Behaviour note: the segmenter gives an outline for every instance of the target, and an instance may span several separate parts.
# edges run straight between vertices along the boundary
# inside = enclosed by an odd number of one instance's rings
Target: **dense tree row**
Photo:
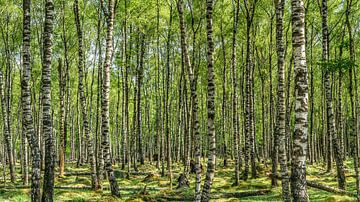
[[[272,1],[244,0],[197,1],[193,0],[153,0],[143,1],[115,0],[101,1],[31,0],[15,1],[5,0],[0,3],[0,29],[1,33],[0,82],[2,137],[0,141],[0,156],[4,180],[16,181],[17,164],[21,164],[21,177],[24,185],[31,183],[31,201],[53,201],[54,179],[65,175],[67,163],[76,162],[77,166],[89,165],[92,190],[102,189],[105,180],[109,181],[111,194],[120,198],[118,179],[113,172],[115,164],[125,171],[127,179],[131,179],[132,171],[138,172],[138,166],[146,163],[155,164],[160,174],[168,177],[170,190],[176,180],[173,174],[174,164],[183,166],[182,180],[178,179],[178,186],[188,185],[188,179],[195,178],[194,196],[196,201],[209,201],[216,167],[232,167],[234,171],[233,186],[238,186],[242,181],[259,177],[259,166],[271,167],[271,184],[274,188],[281,179],[283,201],[310,201],[307,191],[306,164],[325,163],[328,173],[335,167],[339,190],[346,190],[345,159],[353,160],[356,181],[357,199],[360,200],[359,150],[360,140],[359,134],[360,112],[358,90],[356,49],[359,38],[359,2],[351,0],[276,0]]]

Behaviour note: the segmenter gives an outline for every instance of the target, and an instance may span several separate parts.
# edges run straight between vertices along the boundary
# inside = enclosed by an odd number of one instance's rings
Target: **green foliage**
[[[125,64],[123,49],[124,39],[124,22],[127,21],[127,49],[129,56],[129,134],[133,135],[134,121],[134,90],[139,51],[136,46],[139,32],[145,33],[146,51],[144,61],[144,77],[141,91],[143,95],[141,108],[143,141],[147,143],[155,140],[156,127],[163,115],[163,100],[165,86],[169,85],[170,134],[174,137],[179,133],[179,115],[179,92],[182,57],[180,49],[179,22],[175,0],[127,0],[127,9],[125,13],[125,1],[117,1],[116,15],[114,29],[114,54],[111,75],[110,104],[110,128],[113,147],[117,142],[116,135],[122,135],[123,128],[123,72]],[[314,113],[316,118],[314,131],[318,134],[325,128],[322,118],[322,70],[333,72],[344,72],[357,67],[359,60],[350,60],[350,40],[344,25],[345,1],[329,0],[329,37],[331,41],[329,50],[331,61],[320,61],[322,48],[321,33],[321,18],[317,2],[313,0],[305,0],[306,9],[307,59],[308,69],[313,68],[314,74],[314,91],[313,100],[315,104]],[[263,143],[262,134],[270,135],[269,101],[272,96],[276,102],[277,83],[276,32],[274,1],[258,1],[255,13],[251,49],[254,54],[251,56],[254,63],[254,80],[256,135],[258,153]],[[55,0],[55,11],[52,71],[52,109],[54,113],[53,122],[55,138],[58,142],[59,112],[59,95],[57,66],[58,57],[65,61],[64,36],[67,40],[69,63],[70,113],[67,141],[69,146],[71,130],[77,138],[82,128],[81,115],[77,111],[78,83],[77,50],[78,44],[73,11],[73,0]],[[218,147],[232,139],[232,131],[231,98],[233,90],[230,68],[232,44],[233,14],[233,0],[215,0],[214,21],[216,104],[216,129]],[[22,16],[22,0],[0,0],[0,71],[5,72],[7,58],[11,62],[12,74],[11,126],[16,153],[20,154],[21,140],[20,76],[21,72]],[[98,80],[98,71],[102,66],[105,49],[106,23],[98,0],[79,0],[80,15],[84,38],[85,65],[84,65],[87,105],[91,119],[93,135],[95,132],[96,121],[100,116],[96,111],[101,107],[97,102],[97,97],[101,92]],[[204,144],[202,148],[206,148],[207,114],[206,103],[207,83],[205,1],[197,0],[185,0],[184,13],[191,64],[195,67],[198,78],[197,90],[199,103],[200,134]],[[31,49],[31,80],[32,102],[35,120],[39,121],[42,57],[42,38],[44,15],[44,0],[32,0]],[[270,187],[269,180],[266,176],[269,168],[264,168],[260,178],[242,182],[239,187],[231,187],[229,182],[233,180],[233,163],[227,168],[219,168],[215,176],[213,193],[232,192],[243,190],[251,190]],[[246,25],[244,5],[240,0],[240,15],[236,50],[237,58],[238,86],[240,123],[244,121],[242,102],[244,98],[244,76],[246,61]],[[293,95],[294,77],[291,57],[292,53],[290,1],[285,1],[284,34],[286,83],[289,75],[289,108],[293,107],[294,99]],[[116,200],[109,196],[108,190],[99,193],[86,190],[56,190],[56,199],[60,201]],[[169,184],[167,178],[157,176],[151,181],[147,183],[142,182],[144,176],[132,176],[131,180],[122,179],[122,172],[114,172],[119,179],[120,188],[147,185],[159,188],[167,188]],[[144,200],[152,201],[161,196],[193,196],[193,189],[181,192],[169,191],[150,192],[150,196],[144,197],[129,191],[122,191],[125,200]],[[322,174],[322,164],[308,167],[309,179],[313,179],[332,186],[336,186],[335,173]],[[0,200],[28,201],[29,190],[0,189]],[[359,53],[359,1],[355,1],[350,19],[354,33],[355,53]],[[314,201],[324,201],[353,200],[345,197],[333,196],[329,193],[309,188],[310,198]],[[170,64],[170,82],[165,84],[164,79],[167,35],[170,28],[169,21],[172,14]],[[56,180],[56,185],[82,186],[91,184],[88,177],[67,177]],[[244,198],[244,201],[281,201],[280,188],[274,188],[270,195]],[[350,115],[348,91],[343,91],[344,119],[349,120]],[[66,168],[68,172],[88,172],[89,168],[85,166],[77,168],[72,164],[67,164]],[[225,117],[220,116],[224,93],[226,93],[225,108]],[[139,169],[156,173],[156,169],[152,164]],[[187,102],[190,108],[190,94],[186,69]],[[175,180],[180,172],[181,165],[175,165],[174,170]],[[354,191],[354,178],[349,176],[350,190]],[[290,130],[293,131],[294,117],[290,116]],[[225,58],[220,36],[224,37]],[[348,137],[348,142],[354,142],[354,137]],[[97,28],[99,19],[100,23],[99,37]],[[274,91],[269,92],[270,81]],[[190,184],[193,188],[194,183],[192,175]],[[225,118],[225,131],[221,130]],[[344,125],[351,129],[348,120]],[[6,49],[10,50],[10,55],[6,56]],[[337,56],[342,49],[341,60]],[[119,128],[115,122],[119,116]],[[119,91],[121,100],[116,99]],[[120,110],[116,109],[120,101]],[[261,111],[264,103],[265,112]],[[159,27],[157,24],[159,10]],[[225,82],[223,69],[225,65]],[[244,129],[241,123],[240,132]],[[98,39],[101,47],[97,47]],[[272,72],[271,78],[269,72],[270,68]],[[238,199],[228,199],[233,202]],[[275,104],[273,116],[276,110]],[[226,89],[222,90],[224,84]]]
[[[349,59],[345,59],[347,58],[343,59],[335,59],[327,61],[323,61],[318,62],[318,65],[325,70],[332,72],[342,71],[343,72],[347,70],[351,69],[357,66],[355,62]]]

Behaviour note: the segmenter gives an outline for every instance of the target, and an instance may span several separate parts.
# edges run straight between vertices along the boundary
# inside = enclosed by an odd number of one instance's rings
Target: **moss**
[[[332,196],[328,197],[322,200],[322,201],[326,202],[324,201],[329,202],[351,202],[356,201],[355,199],[350,197],[344,196]]]
[[[149,180],[144,180],[147,175],[131,175],[129,180],[120,176],[117,178],[119,186],[123,188],[128,188],[125,190],[121,190],[122,199],[112,197],[108,189],[96,191],[89,190],[73,189],[65,190],[55,189],[55,201],[107,201],[111,202],[120,201],[167,201],[161,197],[189,198],[194,196],[195,174],[189,175],[190,185],[190,189],[175,190],[177,178],[183,169],[182,164],[176,162],[173,166],[173,190],[169,190],[169,180],[167,176],[161,177],[154,163],[151,165],[147,163],[144,165],[139,165],[139,172],[150,172],[155,175]],[[271,167],[258,164],[261,168],[260,177],[255,179],[248,179],[246,182],[241,180],[238,186],[231,186],[234,181],[234,165],[232,161],[228,161],[229,165],[225,168],[218,164],[212,188],[213,194],[227,193],[263,189],[271,189],[271,181],[266,175],[271,172]],[[307,179],[315,181],[330,186],[337,187],[336,172],[334,168],[331,172],[326,172],[326,165],[322,163],[307,166]],[[351,201],[355,201],[355,198],[344,196],[335,195],[331,193],[309,187],[308,192],[311,201],[331,201],[329,202],[341,201],[346,202]],[[11,188],[7,189],[0,189],[0,201],[29,201],[29,189],[20,189]],[[65,176],[60,178],[55,177],[55,185],[62,186],[91,186],[91,181],[90,176]],[[281,196],[281,187],[279,186],[272,189],[271,193],[266,195],[241,198],[241,201],[282,201]],[[355,192],[355,182],[352,159],[344,162],[347,169],[346,173],[347,189],[349,191]],[[76,164],[71,163],[66,165],[65,172],[89,172],[89,168],[86,164],[76,168]],[[236,198],[223,198],[212,201],[228,202],[240,200]],[[142,188],[146,185],[148,188],[146,195],[141,194],[138,188]],[[102,185],[106,189],[109,185],[107,180],[103,180]],[[18,180],[15,185],[21,185],[20,173],[18,173]],[[113,166],[118,173],[122,173],[117,166]],[[202,174],[202,179],[205,179],[205,168]],[[6,182],[6,186],[13,186],[10,182]],[[150,189],[157,188],[157,190]]]

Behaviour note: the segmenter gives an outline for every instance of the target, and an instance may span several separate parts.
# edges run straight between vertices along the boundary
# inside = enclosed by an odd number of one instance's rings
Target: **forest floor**
[[[122,198],[118,199],[111,197],[107,181],[103,181],[103,187],[107,189],[100,191],[94,191],[87,189],[91,184],[90,176],[86,175],[55,177],[55,201],[173,201],[190,201],[194,194],[194,175],[190,176],[190,189],[176,189],[178,176],[182,171],[182,165],[173,165],[173,190],[169,191],[169,181],[168,177],[161,177],[156,168],[155,163],[151,164],[147,163],[138,167],[140,172],[145,172],[135,175],[131,175],[130,180],[123,178],[124,174],[116,165],[114,168],[118,181]],[[219,196],[211,201],[281,201],[281,182],[278,180],[279,186],[271,189],[271,181],[269,177],[271,170],[271,164],[263,165],[259,165],[259,177],[255,179],[249,179],[245,182],[240,180],[239,186],[232,186],[234,173],[232,162],[230,161],[227,168],[223,168],[221,160],[218,160],[215,177],[211,191],[213,196]],[[15,185],[11,184],[8,180],[5,184],[2,175],[0,178],[0,201],[29,201],[29,187],[21,187],[22,183],[20,171],[20,167],[17,167],[17,181]],[[321,163],[307,166],[307,180],[313,181],[336,188],[337,187],[336,172],[334,167],[332,172],[325,173],[326,165]],[[314,188],[308,187],[309,196],[311,201],[356,201],[353,197],[337,195]],[[355,193],[355,181],[352,162],[349,160],[345,162],[346,172],[347,190],[351,192]],[[271,191],[264,195],[237,198],[231,197],[222,198],[223,194],[268,189]],[[65,168],[65,173],[88,173],[89,170],[87,166],[76,167],[76,164],[68,163]],[[150,179],[145,179],[150,171],[153,175]],[[147,189],[146,194],[141,193],[146,185]],[[206,176],[204,168],[202,179]],[[0,168],[1,174],[3,173],[2,168]]]

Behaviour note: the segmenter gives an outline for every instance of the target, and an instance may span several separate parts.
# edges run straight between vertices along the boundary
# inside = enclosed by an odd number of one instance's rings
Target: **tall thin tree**
[[[78,88],[81,104],[81,108],[83,124],[86,139],[88,156],[89,156],[91,173],[92,187],[94,189],[98,189],[99,187],[97,178],[96,173],[96,165],[95,156],[93,150],[93,142],[87,111],[86,98],[84,90],[83,77],[84,56],[83,51],[83,36],[82,32],[80,19],[79,10],[78,0],[74,0],[74,13],[77,33],[78,39],[78,78],[79,76]]]
[[[305,12],[303,0],[292,0],[291,6],[292,26],[292,38],[294,62],[295,74],[295,124],[293,140],[292,166],[291,175],[291,189],[294,202],[295,201],[309,201],[306,184],[306,162],[308,127],[308,87],[306,59],[305,38]]]
[[[111,58],[113,51],[113,31],[115,12],[115,0],[108,0],[107,8],[105,8],[103,1],[101,1],[103,10],[106,18],[107,27],[106,42],[106,48],[104,65],[103,72],[102,95],[101,107],[102,117],[102,125],[101,129],[102,133],[102,143],[103,153],[105,164],[105,168],[107,173],[110,186],[111,194],[116,197],[120,197],[119,188],[113,171],[112,162],[110,154],[110,143],[109,139],[110,125],[109,108],[110,86],[110,70],[112,62]]]
[[[52,125],[51,96],[51,74],[52,52],[53,35],[54,17],[54,5],[53,0],[45,0],[45,20],[44,24],[43,47],[43,54],[42,77],[42,84],[41,91],[42,99],[41,101],[42,105],[42,128],[43,134],[45,138],[45,170],[44,177],[43,190],[42,201],[53,201],[54,187],[54,142]]]
[[[283,201],[291,201],[290,197],[289,182],[289,178],[287,168],[286,146],[285,122],[285,87],[284,89],[285,83],[285,60],[283,38],[283,24],[284,8],[285,0],[275,0],[276,14],[276,44],[278,59],[277,63],[278,69],[278,76],[277,115],[277,121],[276,119],[277,128],[276,126],[277,131],[275,131],[279,140],[278,148],[279,154],[280,163],[281,171],[282,185]]]
[[[357,80],[356,67],[354,64],[349,70],[349,90],[351,106],[351,118],[352,130],[352,134],[355,134],[356,142],[355,147],[356,151],[354,153],[354,164],[356,177],[356,181],[357,199],[359,202],[360,198],[360,179],[359,168],[360,142],[359,144],[360,138],[358,131],[359,127],[357,123],[358,123],[359,106],[358,99],[358,88],[355,84],[355,90],[353,83],[357,84]],[[355,61],[355,54],[353,34],[353,29],[350,22],[350,18],[352,9],[353,1],[351,0],[347,0],[346,11],[346,26],[348,33],[349,41],[349,45],[350,61],[353,65]],[[354,90],[355,92],[355,101],[354,98]]]
[[[169,95],[170,75],[170,61],[172,33],[172,28],[171,30],[173,19],[173,12],[172,14],[173,6],[171,2],[170,7],[170,15],[168,32],[167,41],[166,48],[167,46],[166,63],[166,85],[164,101],[164,105],[165,123],[165,131],[167,142],[167,163],[168,175],[170,183],[170,189],[172,189],[172,170],[171,165],[172,167],[171,152],[171,136],[169,122],[169,110],[170,112],[169,105]]]
[[[322,0],[321,12],[322,22],[322,59],[324,63],[325,70],[324,81],[325,88],[327,120],[327,131],[332,143],[337,169],[338,188],[345,189],[346,185],[345,173],[344,168],[343,161],[341,153],[341,150],[339,146],[337,134],[335,126],[335,121],[333,107],[333,102],[331,85],[330,76],[330,70],[328,66],[329,58],[329,45],[328,20],[328,15],[327,0]]]
[[[179,0],[177,6],[178,7],[179,19],[181,46],[182,51],[184,59],[185,66],[188,74],[190,84],[192,109],[192,124],[191,122],[192,130],[192,135],[195,139],[195,170],[196,174],[195,187],[195,200],[200,202],[201,198],[201,194],[200,190],[201,182],[201,173],[200,162],[201,158],[200,149],[200,137],[199,124],[198,109],[197,86],[197,81],[195,73],[194,68],[191,63],[188,51],[186,29],[184,17],[183,0]],[[191,142],[188,140],[188,144]]]
[[[203,188],[202,193],[201,201],[210,201],[210,193],[213,180],[215,174],[216,150],[215,121],[215,83],[214,62],[214,58],[213,54],[214,52],[213,29],[213,8],[214,4],[213,0],[206,0],[206,14],[207,24],[206,28],[207,32],[207,46],[208,44],[207,52],[208,74],[208,78],[207,92],[208,90],[207,99],[207,107],[208,113],[207,111],[208,129],[208,155],[207,170]]]
[[[62,63],[62,61],[59,57],[58,63],[59,87],[59,93],[60,107],[59,112],[60,110],[59,127],[60,138],[59,153],[59,175],[62,176],[64,175],[65,163],[65,137],[66,139],[65,132],[66,134],[65,119],[66,114],[65,105],[65,100],[66,80],[66,75]]]
[[[239,127],[237,107],[238,98],[237,95],[237,90],[238,92],[237,85],[238,82],[237,77],[237,53],[236,55],[237,41],[238,21],[240,8],[240,4],[239,0],[235,0],[237,2],[233,1],[233,12],[234,12],[232,40],[232,47],[231,64],[232,86],[233,84],[232,95],[232,116],[233,122],[232,120],[233,126],[233,140],[234,145],[233,146],[234,150],[235,162],[235,181],[234,185],[237,186],[239,182],[239,169],[240,165],[239,160],[241,152],[240,153],[239,144],[239,137],[240,139],[239,131]],[[223,116],[224,118],[225,120],[225,116]]]

